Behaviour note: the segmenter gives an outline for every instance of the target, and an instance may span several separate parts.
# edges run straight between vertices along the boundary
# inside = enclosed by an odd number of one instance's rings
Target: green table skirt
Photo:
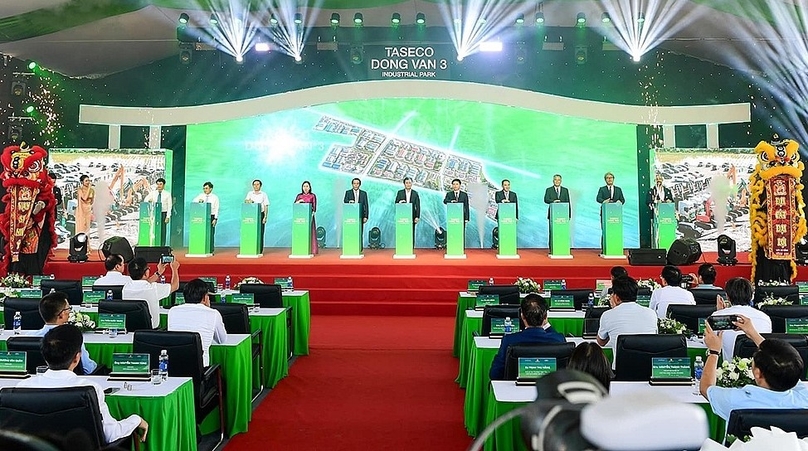
[[[263,344],[262,356],[264,368],[264,372],[263,379],[265,386],[272,388],[276,386],[281,379],[288,375],[288,340],[286,322],[288,309],[275,316],[251,316],[250,325],[253,332],[258,329],[262,330],[263,338],[262,340]]]

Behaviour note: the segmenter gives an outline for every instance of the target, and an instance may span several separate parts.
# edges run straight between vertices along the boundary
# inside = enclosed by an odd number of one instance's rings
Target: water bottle
[[[513,326],[512,321],[510,317],[506,317],[504,323],[504,334],[508,334],[512,333]]]
[[[49,278],[51,279],[55,279],[55,274],[50,274]]]
[[[169,359],[167,354],[167,350],[161,350],[161,353],[159,357],[158,368],[160,374],[163,380],[167,380],[168,375],[169,363]]]
[[[566,280],[564,279],[563,278],[561,282],[562,290],[566,290],[567,288]]]
[[[160,277],[160,283],[163,284],[164,284],[166,280],[164,275],[161,274]]]
[[[55,293],[55,288],[51,288],[49,292],[49,294]]]
[[[229,274],[227,276],[226,274],[224,286],[225,290],[230,290],[231,288],[231,278]]]
[[[109,300],[113,300],[113,291],[111,290],[107,290],[105,299],[109,301]]]
[[[492,277],[490,277],[488,283],[490,285],[494,285],[494,278]]]
[[[700,394],[700,380],[702,376],[704,368],[704,363],[701,356],[696,356],[696,359],[694,363],[694,394]]]
[[[21,330],[21,312],[17,310],[13,318],[13,330],[15,335],[20,334]]]
[[[292,290],[293,288],[293,281],[292,276],[288,276],[287,281],[287,288],[288,290]]]
[[[594,293],[590,292],[588,296],[588,306],[589,308],[593,308],[594,306]]]

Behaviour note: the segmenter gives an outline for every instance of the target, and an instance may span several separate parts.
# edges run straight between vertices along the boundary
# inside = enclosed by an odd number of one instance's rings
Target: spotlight
[[[642,25],[645,21],[644,15],[643,14],[639,14],[638,18],[636,20],[637,24],[638,24]]]
[[[27,91],[27,85],[25,81],[21,80],[14,80],[11,85],[11,94],[15,97],[22,97],[26,95]]]
[[[808,241],[803,239],[796,243],[795,247],[795,251],[796,255],[795,262],[799,265],[804,265],[802,266],[808,265]]]
[[[29,115],[35,112],[35,107],[32,105],[26,105],[23,111],[27,114],[29,114]]]
[[[294,57],[295,64],[302,64],[302,56],[299,54],[295,54]]]
[[[333,27],[339,26],[340,19],[340,15],[337,13],[335,12],[331,14],[331,17],[330,22]]]
[[[184,25],[188,23],[189,19],[189,17],[187,13],[181,13],[178,20],[180,24]]]
[[[369,239],[369,249],[382,249],[386,246],[382,243],[381,239],[381,231],[379,227],[373,227],[369,232],[368,241]]]
[[[296,13],[294,16],[294,23],[298,25],[302,24],[303,21],[301,13]]]
[[[355,26],[362,26],[363,24],[363,14],[359,12],[356,12],[354,16],[354,22]]]
[[[434,239],[434,245],[436,249],[446,249],[446,234],[445,229],[439,228],[435,230]]]
[[[352,45],[350,51],[350,60],[352,64],[357,65],[362,64],[364,59],[364,50],[362,45]]]
[[[258,41],[260,42],[256,42],[254,46],[254,50],[257,52],[269,52],[271,49],[270,45],[268,42]]]
[[[235,56],[235,61],[237,65],[242,65],[244,61],[244,59],[243,55],[239,54]]]
[[[216,25],[218,24],[218,20],[215,14],[216,13],[211,13],[209,21],[210,24],[215,26]]]
[[[517,15],[515,22],[517,25],[521,25],[524,24],[524,14],[521,13]]]
[[[272,13],[270,17],[270,22],[272,25],[276,25],[278,24],[278,20],[274,13]]]
[[[8,131],[7,135],[10,142],[16,143],[20,142],[23,134],[23,126],[19,124],[12,124],[8,126]]]
[[[396,12],[392,14],[391,19],[391,23],[394,27],[399,25],[401,21],[401,18],[400,13]]]
[[[418,12],[416,15],[416,24],[420,25],[424,25],[426,21],[425,16],[425,14],[421,12]]]
[[[78,233],[70,239],[70,244],[68,260],[75,263],[78,262],[80,263],[88,260],[88,236],[84,233]]]
[[[34,70],[36,69],[38,65],[36,62],[32,61],[30,62],[29,62],[27,66],[29,70],[33,71]]]
[[[193,44],[189,43],[181,43],[180,48],[179,57],[181,64],[186,65],[190,64],[192,62],[193,54]]]
[[[319,248],[325,248],[326,246],[326,230],[323,226],[318,226],[315,231],[317,243]]]
[[[544,13],[540,11],[536,13],[535,20],[538,25],[543,25],[545,22],[545,18]]]
[[[736,242],[728,236],[722,234],[717,239],[717,251],[718,255],[717,262],[724,266],[733,266],[737,264],[736,251]]]
[[[603,12],[601,18],[602,23],[606,24],[611,23],[611,19],[609,13],[607,12]]]
[[[586,63],[588,59],[588,47],[583,45],[578,45],[575,49],[575,60],[578,65],[582,65]]]
[[[498,227],[494,227],[492,231],[492,244],[491,248],[494,249],[498,249],[499,245],[499,234]]]
[[[517,64],[524,64],[527,58],[527,53],[526,44],[523,42],[517,42],[515,53],[515,59]]]
[[[578,27],[585,27],[586,25],[586,17],[584,13],[583,12],[579,12],[576,17],[576,23]]]

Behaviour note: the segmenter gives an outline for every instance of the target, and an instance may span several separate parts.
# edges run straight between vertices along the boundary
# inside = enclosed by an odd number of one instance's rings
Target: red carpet
[[[235,437],[226,446],[227,451],[262,449],[283,450],[398,450],[441,451],[465,449],[471,442],[463,426],[463,392],[453,383],[458,364],[451,356],[453,319],[449,318],[314,316],[312,320],[311,355],[297,358],[290,370],[290,374],[273,389],[254,413],[249,432]]]

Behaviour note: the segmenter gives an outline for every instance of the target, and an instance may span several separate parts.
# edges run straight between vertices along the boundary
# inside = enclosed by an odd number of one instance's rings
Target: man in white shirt
[[[210,307],[210,302],[207,283],[198,278],[187,283],[183,291],[185,303],[171,308],[168,317],[168,331],[179,331],[198,332],[201,338],[203,351],[203,366],[209,366],[209,349],[212,343],[224,343],[227,339],[227,335],[220,312]]]
[[[151,318],[152,327],[156,329],[159,325],[159,304],[160,300],[168,297],[172,293],[178,289],[179,283],[179,275],[178,273],[179,261],[175,259],[169,264],[172,270],[170,283],[164,283],[150,282],[149,277],[151,276],[149,267],[146,261],[141,256],[132,260],[128,265],[129,273],[133,280],[124,286],[122,292],[122,296],[124,300],[146,300],[148,305]],[[165,272],[167,264],[158,262],[156,276],[162,276]]]
[[[616,344],[619,335],[628,334],[657,334],[657,317],[653,311],[636,303],[638,288],[637,282],[629,276],[621,276],[613,279],[610,300],[611,310],[604,312],[601,317],[597,338],[597,343],[601,346],[609,345],[613,350],[613,368],[617,359]]]
[[[111,254],[105,260],[105,266],[107,273],[95,281],[93,285],[105,286],[118,285],[122,286],[132,281],[131,277],[123,274],[124,268],[124,261],[121,255]]]
[[[101,387],[90,380],[78,377],[72,370],[81,362],[81,351],[83,343],[83,334],[75,325],[66,324],[54,328],[44,335],[41,349],[44,358],[49,368],[44,374],[21,381],[16,387],[33,388],[62,388],[84,386],[91,386],[95,389],[99,405],[104,435],[107,443],[113,442],[129,435],[136,429],[140,430],[140,441],[145,441],[148,430],[148,423],[138,415],[132,415],[122,420],[117,420],[111,415],[105,400],[105,394]]]
[[[203,203],[207,203],[211,204],[211,214],[210,218],[211,222],[211,229],[210,244],[211,252],[214,252],[215,230],[218,218],[219,210],[219,199],[217,195],[212,192],[213,188],[213,184],[207,180],[203,185],[203,192],[194,198],[192,202]]]
[[[245,203],[256,203],[261,205],[262,224],[260,230],[260,236],[261,248],[263,251],[264,243],[265,225],[267,221],[268,213],[268,208],[270,204],[269,198],[265,192],[261,191],[262,185],[262,181],[256,178],[252,183],[253,190],[248,192],[245,198]]]
[[[172,200],[171,193],[164,191],[166,181],[162,177],[157,179],[156,184],[156,190],[149,193],[143,201],[153,204],[161,203],[161,239],[160,244],[165,245],[166,243],[166,225],[170,222],[172,207]]]
[[[710,316],[741,315],[751,320],[754,329],[761,333],[772,333],[772,325],[770,317],[765,313],[751,306],[754,290],[749,280],[741,277],[735,277],[727,281],[725,289],[728,298],[726,302],[721,296],[717,296],[716,311]],[[721,335],[723,360],[731,360],[733,356],[736,338],[744,332],[733,330],[725,330]]]
[[[676,266],[670,265],[666,265],[663,269],[661,275],[662,283],[662,287],[654,290],[651,296],[649,307],[656,312],[659,318],[666,318],[667,314],[668,305],[675,304],[696,305],[693,295],[690,291],[681,288],[682,278],[681,271]]]

